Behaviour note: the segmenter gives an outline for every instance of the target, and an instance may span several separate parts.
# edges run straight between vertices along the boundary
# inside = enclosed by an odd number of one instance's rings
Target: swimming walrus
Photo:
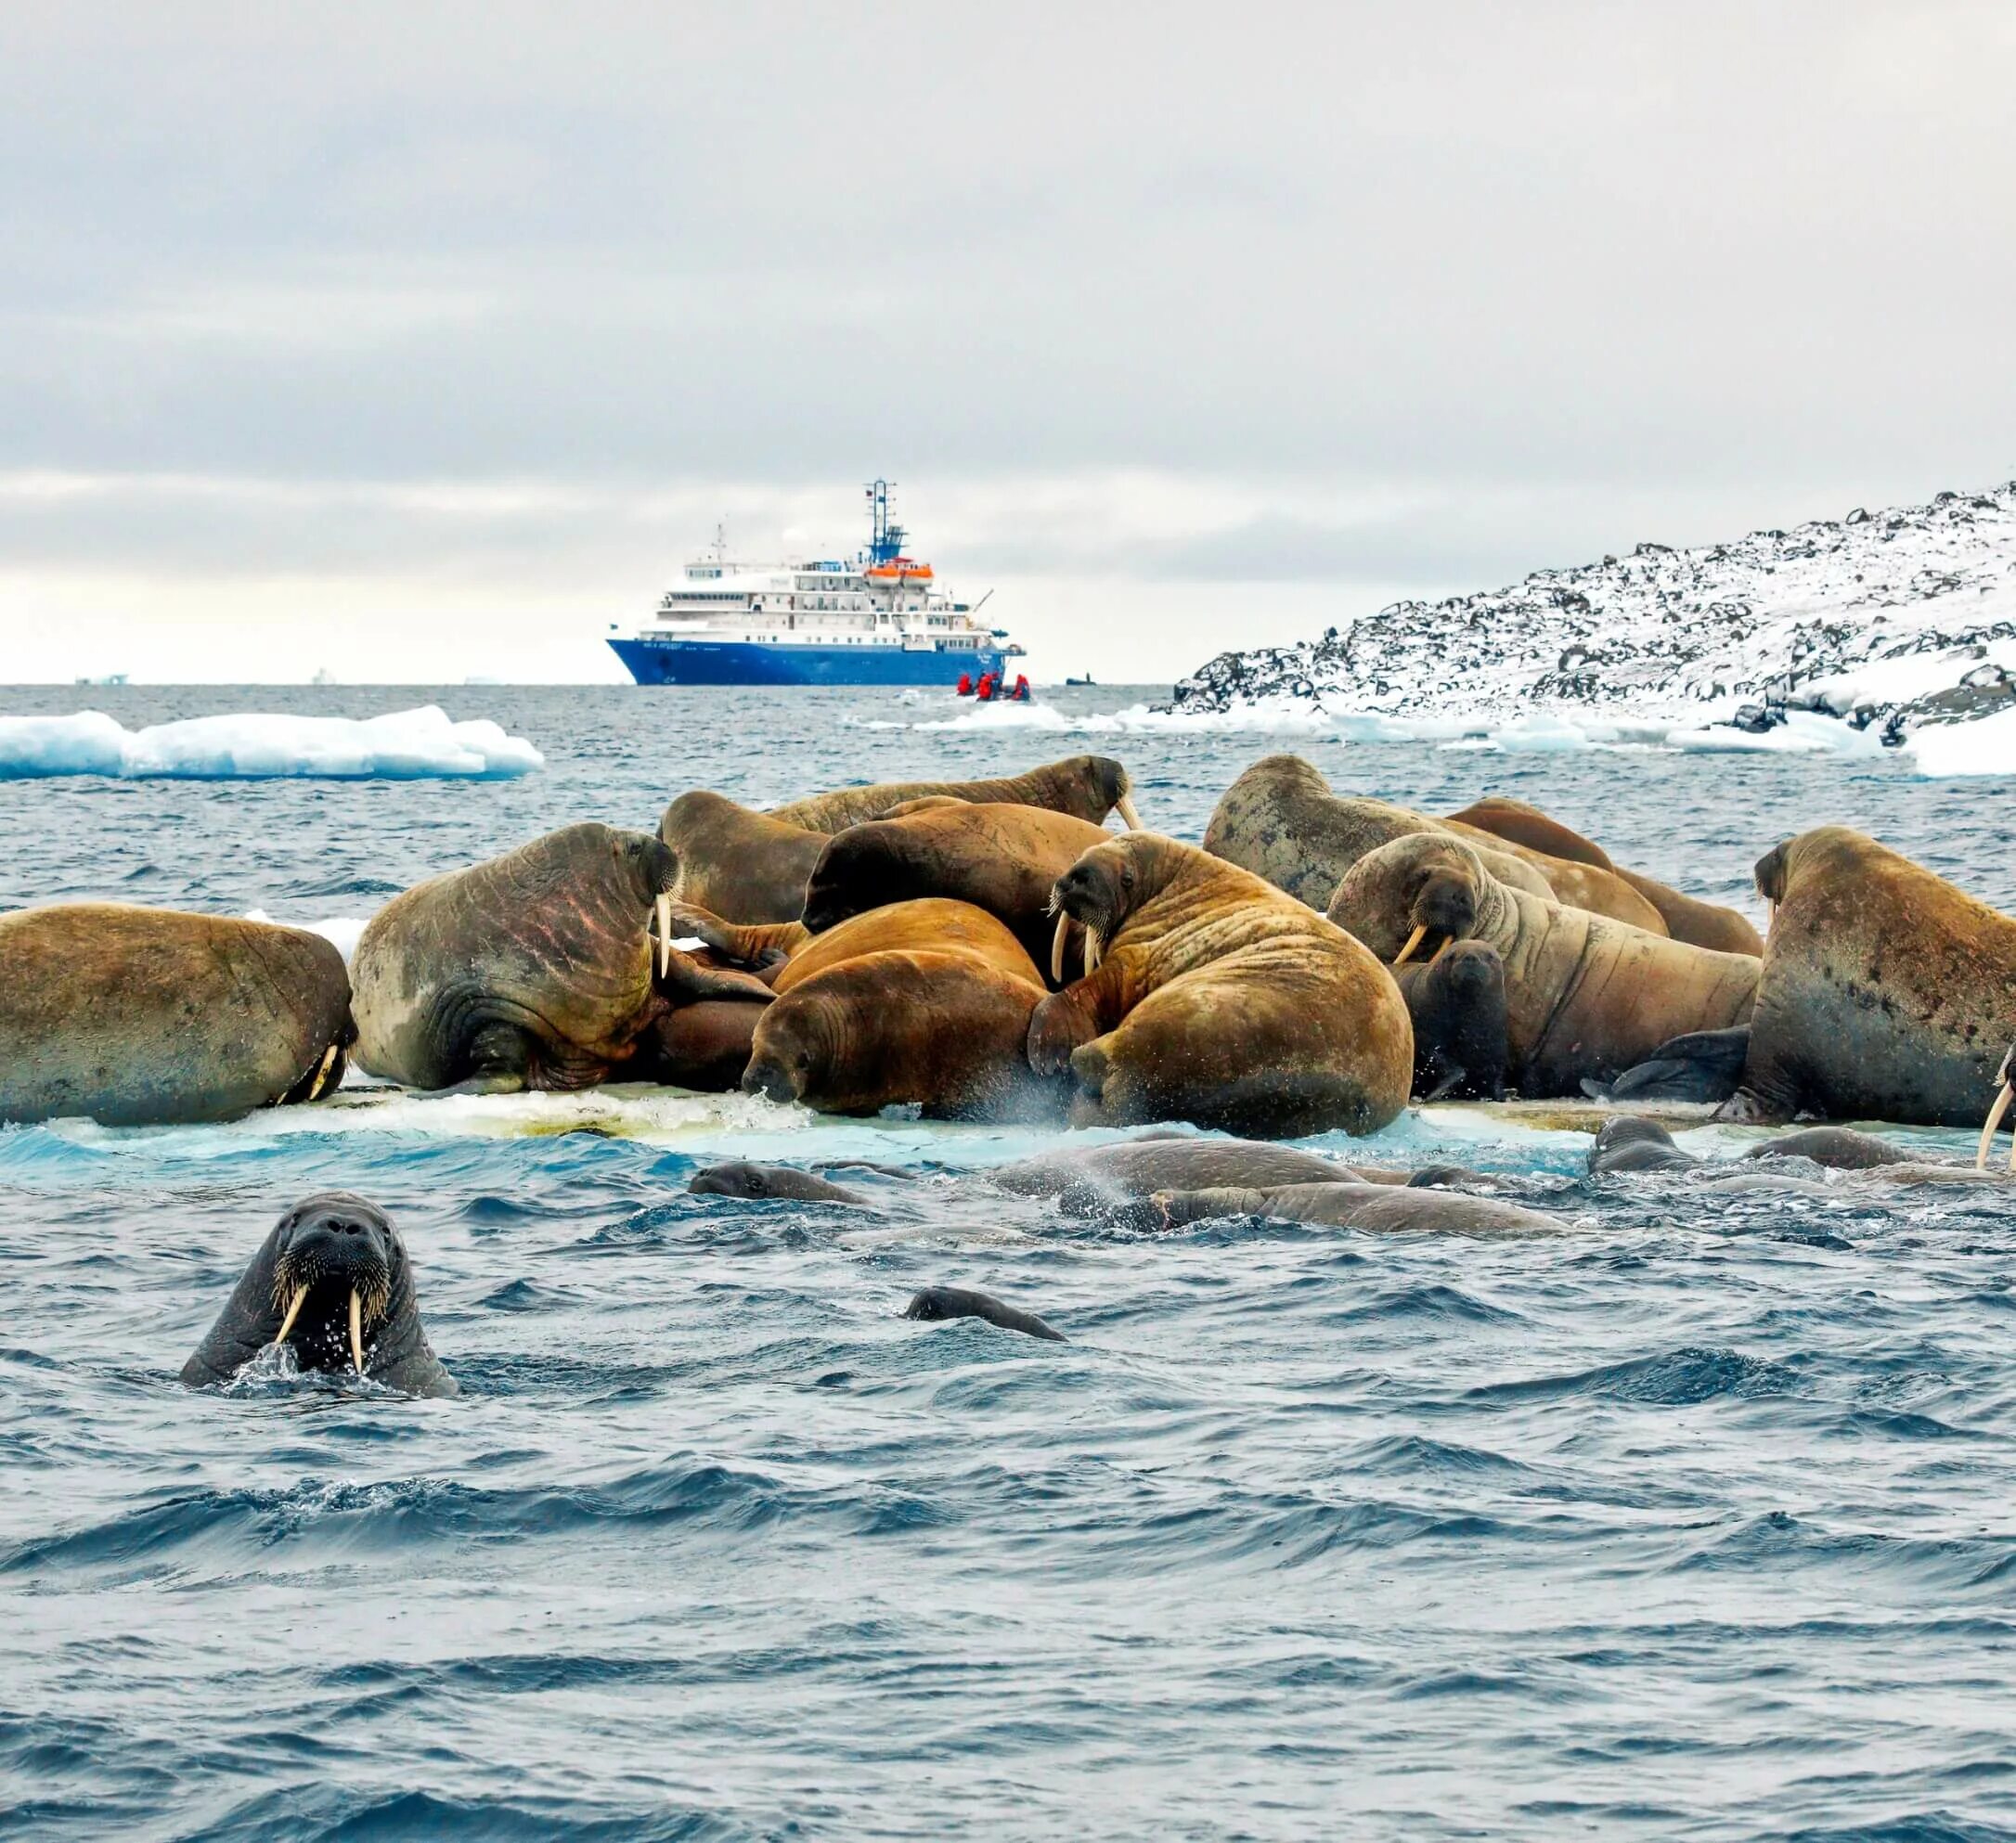
[[[1568,1226],[1558,1218],[1493,1199],[1435,1190],[1326,1181],[1262,1189],[1235,1187],[1157,1192],[1151,1200],[1169,1227],[1221,1218],[1249,1216],[1382,1233],[1443,1233],[1482,1238],[1558,1234]]]
[[[1028,1061],[1040,1076],[1070,1073],[1077,1088],[1071,1119],[1079,1127],[1176,1120],[1262,1137],[1289,1137],[1337,1129],[1362,1136],[1390,1123],[1407,1102],[1414,1042],[1406,1006],[1391,975],[1343,931],[1261,879],[1189,845],[1138,831],[1089,850],[1053,888],[1058,915],[1053,954],[1061,961],[1066,925],[1074,920],[1087,930],[1086,976],[1043,1000],[1029,1025]]]
[[[415,1396],[449,1397],[460,1392],[430,1348],[419,1314],[412,1269],[401,1239],[385,1214],[363,1197],[327,1192],[292,1205],[262,1244],[214,1324],[182,1370],[180,1379],[188,1387],[223,1384],[269,1345],[287,1344],[300,1371],[353,1375]]]
[[[670,892],[681,902],[694,905],[733,923],[795,922],[802,912],[807,880],[828,842],[825,833],[789,824],[710,791],[695,790],[674,798],[660,819],[657,837],[674,854],[675,874]]]
[[[1418,947],[1474,937],[1493,946],[1504,961],[1511,1084],[1527,1099],[1581,1093],[1581,1079],[1609,1080],[1685,1032],[1729,1027],[1747,1022],[1755,999],[1760,961],[1700,948],[1505,886],[1488,873],[1473,850],[1460,840],[1418,834],[1368,852],[1340,882],[1329,915],[1382,959],[1404,964]]]
[[[912,1321],[942,1321],[973,1316],[997,1326],[1047,1341],[1067,1341],[1062,1334],[1035,1314],[1008,1305],[990,1295],[972,1289],[950,1286],[931,1286],[914,1293],[902,1316]]]
[[[781,1102],[798,1101],[825,1113],[866,1115],[891,1105],[916,1105],[932,1117],[1002,1119],[1046,1117],[1062,1111],[1056,1084],[1038,1079],[1023,1054],[1030,1015],[1045,989],[1034,967],[1002,925],[987,918],[1024,963],[1014,971],[1002,970],[1003,953],[984,954],[955,944],[940,948],[875,950],[823,966],[775,999],[757,1025],[742,1088]]]
[[[1585,1164],[1590,1176],[1624,1172],[1689,1168],[1701,1162],[1680,1150],[1669,1130],[1657,1121],[1625,1115],[1604,1121],[1594,1136]]]
[[[651,1079],[653,1026],[680,1005],[708,1000],[767,1005],[769,990],[745,973],[708,968],[646,933],[675,869],[670,850],[647,835],[587,822],[550,833],[497,859],[429,880],[394,898],[365,927],[354,958],[358,1061],[370,1074],[432,1090],[473,1078],[538,1089],[578,1089],[626,1073]]]
[[[312,1101],[335,1089],[355,1035],[343,958],[329,941],[306,931],[233,918],[97,903],[55,905],[0,916],[0,1123],[84,1115],[111,1127],[224,1121],[274,1103]]]
[[[1394,970],[1410,1014],[1414,1036],[1413,1095],[1419,1100],[1502,1098],[1509,1058],[1507,1006],[1504,965],[1496,950],[1482,941],[1455,942],[1431,961],[1412,961]]]
[[[1159,1189],[1188,1190],[1232,1186],[1264,1188],[1290,1183],[1348,1180],[1362,1175],[1352,1167],[1296,1147],[1258,1141],[1168,1133],[1085,1147],[1067,1147],[1001,1166],[987,1174],[990,1182],[1017,1195],[1050,1196],[1079,1192],[1116,1202],[1146,1197]]]
[[[1759,860],[1755,872],[1758,890],[1774,908],[1742,1087],[1722,1112],[1729,1120],[1782,1121],[1799,1115],[1953,1127],[1977,1127],[1997,1093],[1997,1065],[2016,1029],[2016,922],[1863,833],[1830,825],[1786,840]]]
[[[1139,829],[1140,821],[1131,796],[1131,780],[1124,766],[1112,758],[1087,754],[1046,764],[1012,778],[962,782],[915,782],[884,783],[844,789],[775,807],[768,817],[777,823],[834,835],[850,826],[881,818],[894,807],[927,798],[948,798],[973,804],[1003,804],[1048,809],[1098,825],[1116,809],[1130,829]]]
[[[1009,804],[947,803],[890,818],[856,825],[834,836],[811,872],[805,894],[803,925],[815,932],[827,930],[867,909],[922,896],[953,897],[976,905],[1004,922],[1040,965],[1047,961],[1054,923],[1049,906],[1053,885],[1080,856],[1110,836],[1103,827],[1070,815]],[[1082,932],[1073,937],[1067,960],[1081,963]]]
[[[864,1206],[870,1198],[798,1167],[736,1160],[704,1167],[693,1175],[687,1186],[689,1192],[753,1200],[821,1201]]]
[[[1615,863],[1603,848],[1525,802],[1506,796],[1489,796],[1449,817],[1451,824],[1467,826],[1564,860],[1583,862],[1616,874],[1658,909],[1672,937],[1697,946],[1762,957],[1764,941],[1749,920],[1734,909],[1689,896],[1649,877]]]
[[[1291,754],[1266,757],[1243,772],[1220,799],[1204,835],[1204,849],[1265,878],[1319,910],[1326,909],[1339,879],[1364,853],[1399,837],[1427,832],[1465,838],[1501,883],[1661,934],[1666,926],[1651,903],[1611,871],[1580,861],[1559,858],[1466,825],[1375,799],[1339,797],[1313,766]]]

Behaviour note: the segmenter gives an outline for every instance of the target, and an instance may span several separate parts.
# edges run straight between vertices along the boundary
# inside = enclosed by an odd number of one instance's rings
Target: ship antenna
[[[865,494],[871,515],[872,534],[868,558],[872,565],[891,562],[900,554],[906,535],[902,528],[890,522],[890,496],[894,483],[879,478],[866,484]]]

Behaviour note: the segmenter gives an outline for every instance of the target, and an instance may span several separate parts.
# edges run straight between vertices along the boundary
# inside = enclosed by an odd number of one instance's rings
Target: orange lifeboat
[[[887,562],[872,565],[863,574],[871,583],[885,586],[917,583],[927,584],[933,581],[934,573],[931,565],[898,557]]]

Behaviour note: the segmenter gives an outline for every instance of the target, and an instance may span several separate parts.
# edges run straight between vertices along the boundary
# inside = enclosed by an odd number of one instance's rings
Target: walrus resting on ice
[[[1503,963],[1496,950],[1481,941],[1455,942],[1430,962],[1415,961],[1395,970],[1413,1024],[1415,1052],[1413,1095],[1419,1100],[1502,1098],[1509,1058],[1507,1004]]]
[[[1151,1200],[1169,1227],[1226,1217],[1250,1216],[1383,1233],[1443,1233],[1483,1238],[1559,1234],[1568,1227],[1558,1218],[1499,1201],[1442,1191],[1343,1182],[1292,1185],[1265,1189],[1227,1188],[1157,1192]]]
[[[489,862],[432,879],[395,897],[365,927],[354,959],[358,1062],[373,1075],[431,1090],[475,1078],[538,1089],[580,1089],[621,1074],[653,1078],[653,1027],[678,1007],[711,1000],[767,1006],[769,989],[743,973],[709,969],[646,933],[675,870],[671,851],[649,836],[588,823],[564,828]],[[709,1031],[710,1042],[691,1050],[716,1063],[734,1053],[735,1031]]]
[[[314,1101],[338,1086],[355,1033],[342,957],[328,940],[305,931],[239,919],[110,904],[61,904],[0,916],[0,1123],[83,1115],[114,1127],[228,1120],[271,1103]]]
[[[674,854],[675,874],[670,892],[681,902],[693,905],[734,924],[793,923],[801,914],[808,878],[828,842],[825,833],[785,823],[710,791],[696,790],[678,796],[668,805],[658,825],[658,839]]]
[[[1140,821],[1132,805],[1129,773],[1119,761],[1099,755],[1079,755],[1043,765],[1012,778],[976,781],[884,783],[844,789],[778,806],[768,815],[774,822],[833,835],[850,826],[885,818],[893,807],[929,798],[947,798],[973,804],[1003,804],[1042,808],[1097,824],[1117,809],[1129,828],[1139,829]]]
[[[1407,1102],[1414,1041],[1406,1007],[1390,974],[1348,934],[1263,880],[1191,846],[1148,832],[1110,840],[1087,853],[1054,886],[1058,916],[1054,952],[1060,960],[1069,921],[1086,928],[1088,974],[1039,1005],[1028,1032],[1028,1062],[1040,1075],[1071,1074],[1077,1088],[1072,1124],[1114,1126],[1175,1119],[1263,1137],[1289,1137],[1337,1129],[1362,1136],[1390,1123]]]
[[[1579,1094],[1581,1079],[1609,1080],[1683,1033],[1732,1027],[1749,1021],[1761,966],[1755,959],[1699,948],[1504,886],[1485,870],[1475,851],[1459,840],[1417,834],[1383,846],[1362,858],[1339,883],[1329,915],[1384,960],[1405,963],[1418,947],[1474,937],[1496,948],[1505,968],[1511,1084],[1527,1099]]]
[[[1657,909],[1672,938],[1722,951],[1763,955],[1763,940],[1748,919],[1733,909],[1685,895],[1648,876],[1614,863],[1603,848],[1525,802],[1505,796],[1490,796],[1450,817],[1451,825],[1466,826],[1564,860],[1586,863],[1616,874]]]
[[[805,893],[803,925],[817,934],[869,909],[922,897],[948,897],[976,905],[1006,923],[1040,965],[1048,960],[1053,924],[1050,905],[1052,887],[1080,856],[1110,836],[1102,826],[1065,814],[1015,805],[950,803],[854,826],[834,836],[811,872]],[[1081,954],[1081,937],[1072,941],[1072,960]]]
[[[1314,766],[1290,754],[1263,758],[1243,772],[1221,798],[1205,832],[1204,849],[1270,881],[1321,911],[1327,907],[1338,881],[1365,852],[1401,837],[1426,832],[1462,837],[1480,854],[1487,869],[1504,883],[1659,933],[1666,928],[1656,909],[1617,874],[1583,861],[1557,857],[1467,825],[1371,798],[1338,797]]]
[[[915,1293],[902,1316],[914,1321],[940,1321],[974,1316],[992,1324],[1048,1341],[1068,1341],[1039,1316],[1004,1303],[991,1295],[970,1289],[949,1286],[930,1286]]]
[[[1997,1093],[1998,1061],[2016,1032],[2016,922],[1875,841],[1844,827],[1823,827],[1783,842],[1758,861],[1758,891],[1777,909],[1767,941],[1743,1086],[1723,1111],[1730,1120],[1781,1121],[1799,1115],[1972,1128],[1982,1120]]]
[[[290,1208],[261,1245],[219,1317],[181,1372],[181,1382],[193,1388],[223,1384],[268,1345],[286,1344],[300,1371],[354,1375],[415,1396],[449,1397],[459,1392],[429,1347],[420,1318],[412,1269],[401,1239],[384,1213],[361,1197],[340,1192],[312,1196]]]

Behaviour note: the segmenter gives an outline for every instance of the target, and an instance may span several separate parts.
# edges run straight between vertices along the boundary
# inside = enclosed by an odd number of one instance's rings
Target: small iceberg
[[[2016,777],[2016,705],[1987,716],[1959,724],[1925,726],[1912,731],[1906,745],[1919,774],[1925,777],[1991,776]]]
[[[225,780],[297,779],[509,779],[544,767],[539,750],[485,719],[456,722],[436,705],[364,719],[248,713],[213,715],[130,730],[99,711],[51,717],[0,716],[0,780],[68,776]]]

